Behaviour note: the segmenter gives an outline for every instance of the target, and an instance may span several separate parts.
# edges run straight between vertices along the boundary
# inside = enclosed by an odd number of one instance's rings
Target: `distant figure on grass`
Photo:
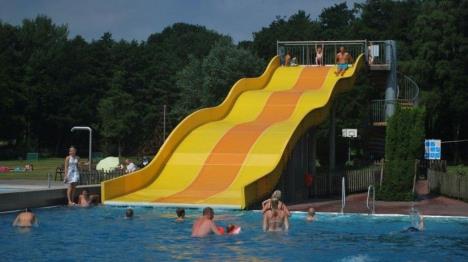
[[[316,49],[316,57],[315,59],[316,65],[323,66],[323,51],[321,46],[317,46]]]
[[[15,219],[13,223],[13,226],[22,227],[32,227],[33,225],[37,225],[37,220],[35,214],[28,208],[26,208],[24,212],[20,212]]]
[[[176,212],[177,216],[176,220],[174,221],[179,222],[184,222],[185,220],[185,209],[181,208],[177,208]]]
[[[220,227],[222,230],[219,229],[216,225],[213,220],[214,216],[214,212],[212,208],[208,207],[206,207],[203,211],[203,215],[196,220],[193,225],[192,230],[192,237],[204,237],[210,234],[211,233],[213,233],[217,235],[222,235],[224,232],[224,228]]]
[[[308,213],[306,219],[308,222],[312,222],[315,221],[315,209],[311,207],[311,208],[308,209]]]
[[[127,208],[125,213],[125,217],[126,219],[130,219],[133,218],[134,212],[132,208]]]
[[[79,172],[78,168],[79,158],[76,154],[77,150],[73,145],[69,149],[69,155],[65,158],[64,167],[64,183],[68,184],[67,194],[68,204],[70,206],[74,205],[74,196],[76,188],[76,186],[79,181]]]
[[[353,59],[351,55],[347,52],[346,52],[344,47],[342,45],[340,48],[340,53],[339,51],[336,55],[337,70],[335,73],[338,77],[339,75],[343,76],[345,72],[348,68],[348,64],[352,63],[353,61]]]
[[[133,163],[134,162],[128,159],[125,160],[126,166],[126,171],[124,172],[129,173],[131,173],[137,170],[137,166]]]
[[[285,204],[280,200],[282,195],[280,190],[275,190],[272,195],[271,198],[266,200],[262,202],[262,212],[264,213],[269,210],[271,209],[271,202],[273,198],[274,198],[278,199],[279,203],[279,209],[285,212],[285,213],[288,217],[291,215],[290,212]]]
[[[286,231],[289,229],[289,225],[288,216],[284,210],[279,209],[279,199],[275,197],[272,197],[270,204],[272,208],[268,210],[264,213],[263,218],[263,229],[265,232]]]

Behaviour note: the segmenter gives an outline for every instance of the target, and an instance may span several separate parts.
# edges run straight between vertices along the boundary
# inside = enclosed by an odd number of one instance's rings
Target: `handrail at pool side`
[[[344,212],[344,210],[346,203],[346,185],[345,178],[343,175],[342,180],[342,197],[341,202],[342,200],[341,209],[341,214],[345,213]]]
[[[371,214],[375,214],[375,187],[373,185],[369,185],[368,189],[366,205],[369,211],[371,211]],[[372,209],[369,205],[369,203],[371,188],[372,190],[372,196],[373,194],[372,203]]]

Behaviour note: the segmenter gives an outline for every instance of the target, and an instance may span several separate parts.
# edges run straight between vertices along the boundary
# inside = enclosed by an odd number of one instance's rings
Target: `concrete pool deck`
[[[401,214],[408,215],[413,203],[415,208],[417,208],[423,215],[446,216],[468,216],[468,203],[463,201],[449,198],[442,196],[427,196],[426,199],[414,202],[403,202],[397,201],[393,202],[387,201],[375,201],[375,214]],[[306,211],[309,207],[313,207],[318,212],[341,212],[341,200],[329,200],[321,199],[313,200],[298,204],[291,204],[288,206],[291,211]],[[346,205],[344,211],[346,213],[367,213],[369,212],[366,206],[367,193],[349,195],[346,199]]]

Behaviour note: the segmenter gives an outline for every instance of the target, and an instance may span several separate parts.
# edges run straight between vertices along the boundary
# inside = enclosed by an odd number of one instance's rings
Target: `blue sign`
[[[425,142],[425,159],[432,160],[440,160],[441,158],[441,140],[433,139],[426,139]]]

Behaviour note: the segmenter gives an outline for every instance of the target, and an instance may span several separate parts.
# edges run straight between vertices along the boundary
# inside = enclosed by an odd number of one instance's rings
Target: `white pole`
[[[71,128],[71,132],[74,132],[76,130],[85,130],[89,132],[89,152],[88,157],[89,161],[89,171],[91,171],[92,161],[92,129],[90,127],[86,126],[76,126]]]

